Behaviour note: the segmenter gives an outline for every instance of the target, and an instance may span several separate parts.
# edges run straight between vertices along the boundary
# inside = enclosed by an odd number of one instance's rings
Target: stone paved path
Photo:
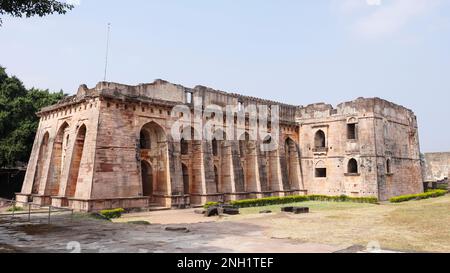
[[[80,250],[82,252],[156,252],[185,253],[212,253],[223,252],[227,253],[240,252],[255,253],[274,252],[291,253],[314,252],[334,252],[343,250],[343,247],[298,242],[287,239],[278,239],[266,237],[261,226],[246,223],[230,221],[217,221],[202,223],[179,224],[175,225],[168,223],[164,224],[140,225],[125,223],[112,223],[107,221],[97,220],[86,217],[75,217],[75,221],[70,221],[70,217],[60,216],[52,219],[52,224],[48,225],[45,217],[36,218],[35,216],[32,223],[27,223],[25,219],[10,221],[4,218],[0,219],[0,252],[68,252]],[[188,233],[166,231],[167,224],[177,227],[186,227],[190,229]],[[154,216],[162,218],[164,214],[158,213]],[[167,219],[171,219],[170,210]],[[203,216],[193,216],[196,219]],[[192,211],[188,215],[192,216]]]

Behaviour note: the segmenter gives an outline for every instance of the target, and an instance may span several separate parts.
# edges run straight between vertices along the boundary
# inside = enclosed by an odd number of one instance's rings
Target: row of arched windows
[[[327,143],[326,142],[326,136],[323,130],[318,130],[315,135],[314,141],[315,143],[314,144],[316,149],[325,148],[326,148]],[[357,138],[357,124],[355,123],[350,123],[352,124],[347,124],[347,139],[350,140],[356,140]]]
[[[350,159],[347,165],[347,174],[359,174],[359,168],[358,163],[356,159],[352,158],[353,159]],[[315,177],[327,177],[327,175],[326,168],[321,166],[320,167],[316,167],[315,173]],[[388,159],[386,161],[386,174],[390,175],[392,174],[391,165],[391,161],[392,160]]]

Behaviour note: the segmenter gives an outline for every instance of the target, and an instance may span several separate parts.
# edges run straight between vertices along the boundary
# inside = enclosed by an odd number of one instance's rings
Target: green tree
[[[11,167],[15,166],[17,162],[27,162],[32,148],[36,131],[38,127],[39,119],[35,114],[42,108],[56,103],[64,97],[64,92],[52,93],[47,90],[41,90],[33,88],[28,91],[19,79],[13,76],[8,76],[4,68],[0,66],[0,167]]]
[[[64,14],[68,11],[74,8],[74,6],[70,4],[54,0],[0,0],[0,15],[9,15],[13,17],[27,17],[38,16],[42,17],[53,13]],[[0,27],[2,24],[2,20],[0,17]]]

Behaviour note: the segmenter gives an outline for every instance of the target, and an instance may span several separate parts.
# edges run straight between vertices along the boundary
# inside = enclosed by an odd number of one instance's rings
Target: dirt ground
[[[97,220],[82,214],[77,214],[71,222],[69,215],[54,216],[49,226],[46,216],[33,216],[32,223],[27,223],[25,217],[12,219],[0,217],[0,252],[161,252],[190,253],[239,252],[254,253],[277,252],[285,253],[324,252],[365,252],[369,251],[416,252],[450,252],[450,195],[440,198],[396,204],[383,204],[379,205],[344,203],[308,202],[295,205],[311,207],[311,214],[297,215],[281,213],[280,206],[242,209],[240,215],[234,216],[207,218],[190,210],[175,210],[141,213],[127,214],[113,223],[102,220]],[[178,227],[187,228],[189,232],[179,231],[167,231],[165,227]],[[273,210],[272,214],[258,214],[263,209]],[[151,225],[143,225],[143,221],[149,222]]]

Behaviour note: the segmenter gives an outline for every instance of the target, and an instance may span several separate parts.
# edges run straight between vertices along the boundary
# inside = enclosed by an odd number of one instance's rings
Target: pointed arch
[[[291,138],[287,137],[284,145],[285,151],[286,173],[287,181],[291,189],[298,189],[300,186],[300,164],[299,151],[297,143]]]
[[[143,149],[149,149],[151,148],[151,144],[150,133],[146,130],[141,130],[140,135],[140,148]]]
[[[183,187],[184,193],[185,195],[190,194],[190,179],[189,170],[186,164],[182,163],[182,169],[183,183]]]
[[[350,174],[358,174],[358,163],[356,159],[353,158],[349,160],[347,168],[347,173]]]
[[[72,158],[69,171],[69,178],[66,191],[66,197],[72,198],[76,196],[76,193],[79,176],[81,163],[82,162],[85,143],[87,133],[87,129],[84,124],[79,127],[76,135],[75,142],[72,155]]]
[[[161,125],[153,121],[143,125],[140,131],[140,143],[141,149],[153,149],[157,147],[158,143],[167,141],[167,137],[165,132]]]
[[[386,173],[388,174],[392,174],[392,170],[391,161],[392,160],[388,159],[386,161]]]
[[[142,159],[141,164],[141,168],[142,186],[143,196],[147,197],[151,197],[153,194],[153,185],[154,181],[153,176],[153,168],[151,164],[147,161]]]
[[[154,121],[152,121],[144,124],[139,131],[140,138],[138,142],[145,145],[141,145],[141,151],[140,155],[142,167],[142,161],[147,161],[151,167],[151,173],[152,185],[151,190],[147,190],[148,197],[150,197],[151,201],[155,201],[163,205],[164,199],[157,196],[170,194],[170,186],[169,148],[168,137],[163,127]],[[148,177],[142,181],[143,185],[149,179]],[[148,164],[143,167],[148,169]]]
[[[180,142],[181,155],[188,155],[189,153],[189,145],[188,141],[183,138],[182,138]]]
[[[212,141],[212,150],[213,156],[218,156],[218,142],[216,138],[215,137]]]
[[[216,192],[219,193],[220,191],[220,187],[219,174],[218,169],[216,165],[214,165],[214,181],[216,189]]]
[[[59,192],[61,181],[61,177],[64,170],[64,165],[68,150],[70,139],[69,124],[65,121],[59,128],[56,136],[54,141],[51,162],[51,171],[49,177],[49,186],[47,194],[53,196],[59,196]]]
[[[202,139],[200,133],[192,126],[184,126],[181,130],[181,140],[180,142],[181,154],[183,157],[182,174],[183,172],[183,185],[185,194],[201,194],[203,188],[202,186],[204,173],[202,172],[202,168],[200,167],[203,163],[203,150]],[[197,197],[191,196],[190,200],[192,204],[193,203],[197,204],[200,202]]]
[[[32,194],[38,194],[41,184],[43,177],[43,170],[45,163],[47,159],[48,150],[49,138],[49,133],[45,132],[42,139],[39,150],[36,168],[35,173],[32,190]]]
[[[222,130],[216,130],[213,135],[212,141],[211,142],[212,146],[212,150],[213,156],[220,156],[222,152],[222,149],[227,138],[226,133]]]
[[[325,148],[326,146],[326,136],[323,130],[318,130],[315,135],[315,148]]]

